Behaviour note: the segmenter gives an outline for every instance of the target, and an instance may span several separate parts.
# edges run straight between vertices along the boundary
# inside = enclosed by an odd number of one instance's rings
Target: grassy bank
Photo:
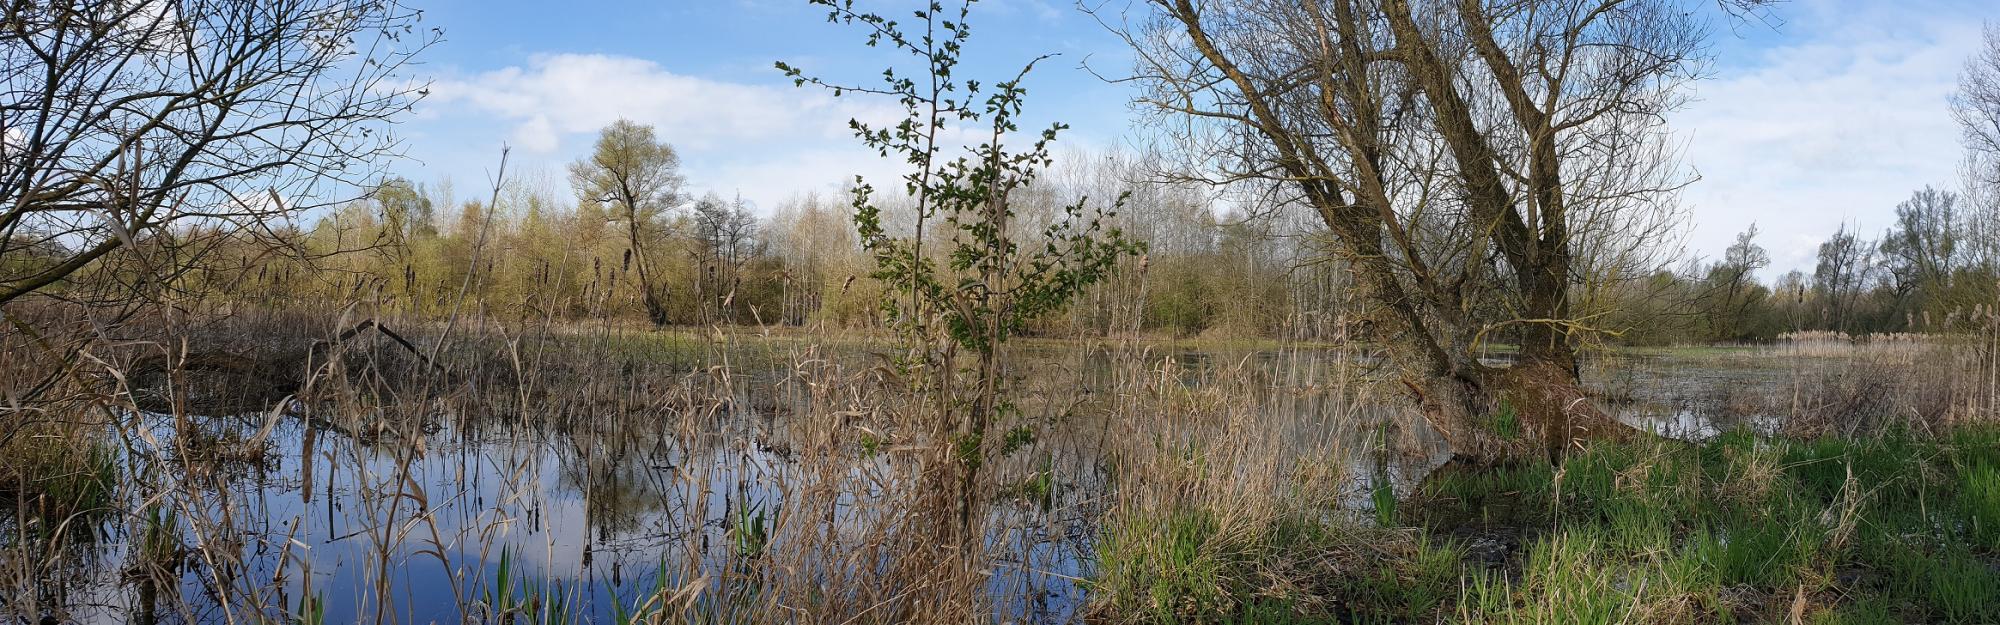
[[[1125,512],[1107,522],[1099,546],[1093,612],[1104,621],[1274,623],[2000,623],[2000,429],[1978,427],[1931,440],[1896,434],[1864,441],[1787,441],[1734,433],[1699,446],[1664,442],[1591,448],[1559,466],[1442,472],[1390,508],[1373,515],[1292,507],[1249,519],[1224,500]]]

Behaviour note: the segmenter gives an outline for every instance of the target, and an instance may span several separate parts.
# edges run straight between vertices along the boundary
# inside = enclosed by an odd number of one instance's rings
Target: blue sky
[[[394,170],[419,181],[451,180],[459,198],[481,196],[502,144],[513,145],[513,177],[565,190],[563,166],[587,151],[597,129],[621,116],[654,125],[681,153],[692,191],[739,194],[767,210],[788,197],[809,191],[827,192],[856,173],[885,180],[898,170],[857,147],[845,127],[849,117],[893,119],[894,103],[793,88],[771,65],[781,59],[833,78],[870,81],[896,57],[858,46],[858,31],[826,23],[824,11],[799,0],[744,0],[544,3],[409,0],[446,34],[421,68],[434,82],[433,95],[399,128],[412,158]],[[1816,243],[1846,222],[1871,235],[1889,226],[1893,205],[1924,184],[1954,186],[1961,153],[1946,102],[1965,59],[1977,48],[1982,20],[2000,20],[2000,3],[1953,0],[1886,2],[1795,0],[1776,7],[1770,25],[1717,25],[1714,70],[1692,90],[1696,100],[1671,118],[1688,164],[1702,177],[1682,195],[1690,216],[1687,243],[1695,253],[1716,256],[1735,233],[1757,222],[1776,269],[1809,268]],[[1082,64],[1114,72],[1128,65],[1122,43],[1069,0],[987,0],[976,5],[965,76],[1004,78],[1036,54],[1057,53],[1030,77],[1029,118],[1039,125],[1058,118],[1074,126],[1062,143],[1094,149],[1119,146],[1133,136],[1127,88],[1095,78]],[[916,0],[863,0],[884,13],[907,14]],[[1112,19],[1127,0],[1108,0]]]
[[[587,152],[597,129],[621,116],[650,124],[680,151],[692,192],[739,193],[767,210],[794,193],[831,190],[857,173],[885,179],[899,171],[858,147],[846,125],[849,118],[895,119],[895,103],[867,97],[833,98],[822,90],[796,88],[772,66],[781,59],[832,79],[868,84],[889,64],[904,62],[886,51],[862,48],[860,30],[827,23],[825,10],[798,0],[717,0],[712,2],[584,3],[550,12],[547,5],[431,0],[422,5],[426,21],[446,29],[446,40],[431,51],[427,68],[436,82],[433,95],[400,130],[415,161],[398,168],[413,179],[451,178],[460,198],[483,189],[502,142],[514,146],[514,162],[527,177],[562,185],[563,165]],[[1061,143],[1102,148],[1118,144],[1128,125],[1125,89],[1096,79],[1079,67],[1087,60],[1116,69],[1128,66],[1124,51],[1103,28],[1063,0],[988,0],[975,6],[975,32],[964,75],[986,80],[1010,76],[1037,54],[1061,54],[1039,65],[1030,80],[1029,119],[1040,125],[1059,119],[1074,126]],[[917,2],[879,0],[868,3],[906,16]]]

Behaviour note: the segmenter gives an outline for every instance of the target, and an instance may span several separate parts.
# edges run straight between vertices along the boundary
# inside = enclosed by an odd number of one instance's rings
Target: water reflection
[[[744,558],[781,557],[797,546],[837,544],[904,521],[888,497],[909,487],[909,463],[852,445],[829,457],[821,440],[832,416],[804,406],[810,390],[775,373],[727,387],[728,400],[694,414],[635,409],[534,420],[503,411],[441,410],[407,432],[312,414],[185,419],[157,413],[126,414],[129,444],[121,455],[126,516],[97,519],[94,540],[74,540],[36,587],[43,603],[68,606],[65,615],[82,622],[250,620],[240,610],[288,611],[318,597],[327,621],[455,622],[494,609],[489,587],[505,562],[516,584],[558,596],[581,621],[610,622],[617,605],[656,589],[703,580],[717,591],[710,609],[725,610],[735,588],[716,581],[745,575]],[[1285,475],[1329,464],[1346,476],[1339,499],[1354,510],[1368,510],[1375,449],[1395,452],[1382,469],[1404,495],[1447,455],[1436,435],[1421,427],[1389,434],[1375,425],[1398,416],[1398,403],[1337,381],[1365,378],[1376,363],[1346,352],[1312,350],[1142,353],[1119,353],[1108,351],[1024,353],[1013,369],[1023,401],[1045,427],[1032,452],[993,470],[1010,480],[1036,476],[1045,486],[1004,492],[987,512],[993,573],[985,582],[993,611],[1011,621],[1074,621],[1083,602],[1098,517],[1114,484],[1110,454],[1137,445],[1193,445],[1212,424],[1180,424],[1137,397],[1172,385],[1192,398],[1247,402],[1271,448],[1290,451],[1271,460]],[[1627,420],[1675,436],[1706,437],[1721,427],[1702,402],[1717,384],[1746,384],[1742,375],[1703,377],[1642,362],[1594,385],[1622,394],[1618,406]],[[814,579],[863,578],[888,563],[844,559],[803,561],[769,584],[812,584]],[[170,527],[175,546],[145,545],[148,525]],[[134,582],[168,570],[166,587]],[[796,507],[811,492],[830,505]],[[0,521],[0,536],[13,536],[12,519]],[[820,449],[808,464],[797,455]],[[155,522],[152,510],[175,511]]]

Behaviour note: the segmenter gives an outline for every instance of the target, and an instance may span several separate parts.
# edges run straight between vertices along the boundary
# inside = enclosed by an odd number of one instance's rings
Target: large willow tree
[[[1663,120],[1700,66],[1707,28],[1699,7],[1663,0],[1148,0],[1149,14],[1122,32],[1137,52],[1141,100],[1192,158],[1185,169],[1212,182],[1263,185],[1286,203],[1314,213],[1338,244],[1371,311],[1371,326],[1410,397],[1462,461],[1482,464],[1558,454],[1576,439],[1629,436],[1631,429],[1597,411],[1579,388],[1578,345],[1594,333],[1608,331],[1585,295],[1611,280],[1641,273],[1670,221],[1674,192],[1689,179],[1674,160]],[[1520,345],[1518,362],[1495,367],[1478,360],[1482,345],[1503,341]]]

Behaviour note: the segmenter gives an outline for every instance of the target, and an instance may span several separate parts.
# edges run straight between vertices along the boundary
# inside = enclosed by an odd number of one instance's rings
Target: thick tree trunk
[[[1429,425],[1446,440],[1453,454],[1454,464],[1484,466],[1537,461],[1556,462],[1584,441],[1629,441],[1647,434],[1600,411],[1582,388],[1572,361],[1554,362],[1538,359],[1526,359],[1505,369],[1481,367],[1463,376],[1437,377],[1407,383]]]
[[[656,327],[664,327],[670,321],[667,310],[656,292],[648,285],[646,280],[642,280],[643,298],[649,321]]]

